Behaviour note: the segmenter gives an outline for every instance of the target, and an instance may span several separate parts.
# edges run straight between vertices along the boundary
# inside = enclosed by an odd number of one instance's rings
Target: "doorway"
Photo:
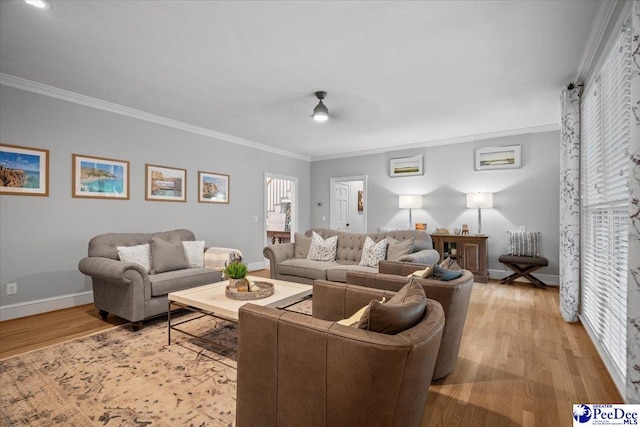
[[[359,233],[366,233],[367,229],[367,175],[331,178],[330,183],[330,228],[338,230]]]
[[[292,241],[294,233],[298,231],[298,178],[268,173],[265,173],[265,191],[264,195],[265,209],[265,223],[264,231],[265,245],[285,243]]]

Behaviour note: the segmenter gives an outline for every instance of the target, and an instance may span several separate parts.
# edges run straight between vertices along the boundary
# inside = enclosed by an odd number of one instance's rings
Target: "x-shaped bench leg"
[[[534,265],[529,265],[522,267],[516,264],[510,264],[504,263],[515,272],[506,278],[502,279],[500,283],[505,284],[511,284],[516,278],[523,277],[529,280],[534,286],[545,289],[548,286],[543,282],[531,275],[532,272],[542,268],[542,266]]]

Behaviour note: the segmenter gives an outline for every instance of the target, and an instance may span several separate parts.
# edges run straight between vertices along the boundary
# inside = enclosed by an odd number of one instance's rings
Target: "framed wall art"
[[[203,203],[219,203],[228,204],[230,200],[229,195],[229,183],[230,179],[229,175],[223,174],[199,171],[198,174],[198,202]]]
[[[512,145],[514,146],[490,147],[479,148],[475,150],[475,170],[513,169],[521,167],[521,145]]]
[[[423,175],[423,155],[418,155],[418,156],[390,159],[390,176],[395,177]]]
[[[9,195],[48,196],[49,192],[49,150],[28,147],[0,144],[0,194]]]
[[[145,200],[154,201],[186,202],[186,169],[174,168],[149,164],[145,164],[146,175],[145,184],[146,188],[145,195]]]
[[[91,198],[129,200],[129,161],[120,160],[98,157],[72,154],[72,197],[77,198]]]

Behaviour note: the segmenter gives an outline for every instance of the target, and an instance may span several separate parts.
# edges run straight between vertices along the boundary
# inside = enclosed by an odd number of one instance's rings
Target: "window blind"
[[[631,43],[631,34],[623,31],[605,61],[597,77],[585,91],[581,107],[581,286],[581,319],[597,343],[598,350],[605,353],[603,359],[612,361],[609,366],[612,375],[618,384],[625,384],[626,374],[626,318],[628,242],[629,224],[629,155],[630,137]]]

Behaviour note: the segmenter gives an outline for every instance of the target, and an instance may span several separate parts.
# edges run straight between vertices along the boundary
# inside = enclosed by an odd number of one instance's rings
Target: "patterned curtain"
[[[632,31],[632,66],[631,89],[631,104],[632,112],[631,117],[630,160],[631,164],[630,173],[630,224],[628,268],[629,268],[627,306],[628,319],[627,332],[627,356],[626,403],[640,403],[640,311],[637,307],[640,307],[640,0],[635,0],[633,6],[631,27]]]
[[[560,254],[559,264],[560,272],[560,311],[564,321],[573,322],[578,321],[579,297],[579,260],[580,240],[579,231],[580,218],[579,179],[580,157],[579,153],[580,141],[579,88],[571,84],[561,93],[561,150],[560,169],[561,173],[560,186]]]

